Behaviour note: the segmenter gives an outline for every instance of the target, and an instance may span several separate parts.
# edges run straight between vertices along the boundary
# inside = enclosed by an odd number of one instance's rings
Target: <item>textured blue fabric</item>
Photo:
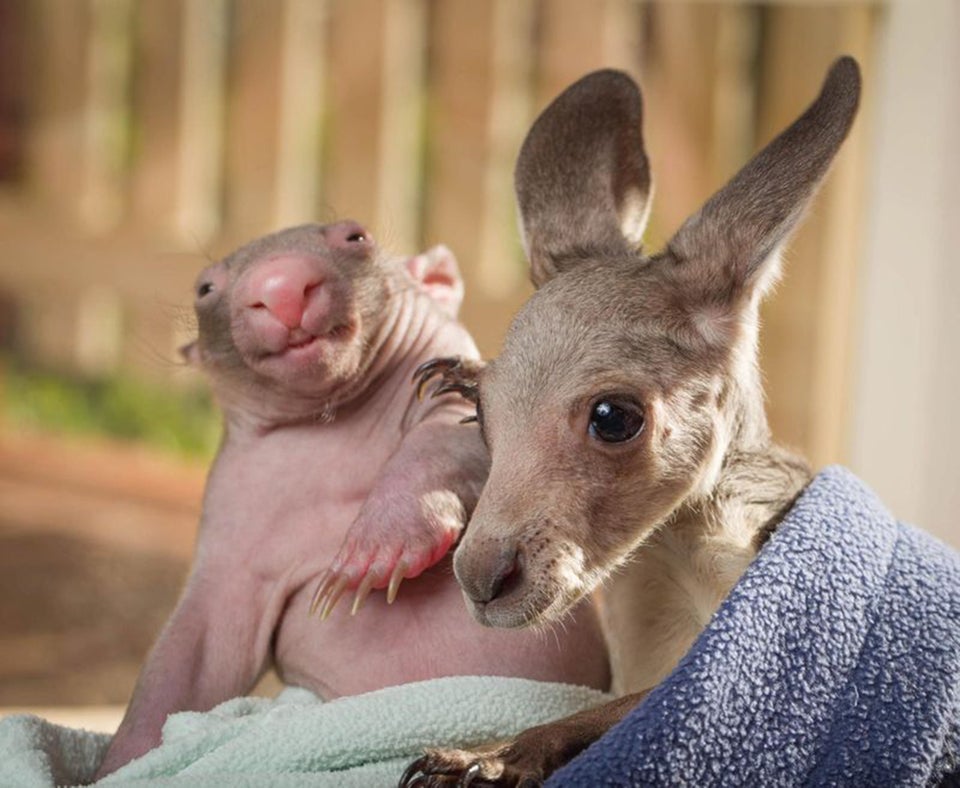
[[[616,727],[548,781],[547,786],[891,786],[960,785],[960,555],[925,533],[895,521],[869,489],[845,468],[831,467],[819,474],[804,492],[676,670]]]

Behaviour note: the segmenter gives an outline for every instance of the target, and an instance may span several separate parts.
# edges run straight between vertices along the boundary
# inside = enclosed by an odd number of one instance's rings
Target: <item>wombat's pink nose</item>
[[[246,303],[253,309],[264,308],[288,328],[294,328],[300,325],[311,291],[322,283],[322,277],[309,260],[298,257],[281,257],[262,263],[252,272],[247,284]]]

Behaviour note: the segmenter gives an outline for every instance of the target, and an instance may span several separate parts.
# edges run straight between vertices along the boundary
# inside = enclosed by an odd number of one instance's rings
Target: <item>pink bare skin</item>
[[[484,628],[468,614],[450,566],[449,551],[465,526],[488,473],[488,457],[475,425],[460,423],[473,409],[456,395],[421,401],[411,381],[419,365],[436,356],[479,357],[468,332],[455,320],[463,285],[451,253],[441,247],[408,259],[387,258],[355,221],[326,226],[305,225],[258,239],[201,272],[195,289],[199,336],[183,353],[206,372],[225,416],[225,436],[208,478],[194,565],[179,603],[146,661],[126,714],[98,772],[100,778],[157,745],[165,718],[175,711],[204,710],[249,691],[271,665],[286,683],[305,687],[327,699],[440,676],[472,674],[514,676],[607,688],[610,672],[595,609],[584,603],[554,632]],[[336,603],[349,592],[353,603]]]

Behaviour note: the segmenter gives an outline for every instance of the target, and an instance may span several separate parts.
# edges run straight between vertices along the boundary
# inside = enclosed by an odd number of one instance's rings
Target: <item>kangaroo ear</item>
[[[797,223],[851,127],[858,105],[860,93],[860,73],[856,60],[844,56],[831,67],[818,97],[796,121],[763,149],[725,186],[684,223],[668,245],[664,254],[676,264],[676,273],[686,285],[710,288],[709,298],[714,301],[718,295],[735,300],[762,290],[775,277],[777,266],[776,250]]]
[[[422,290],[428,295],[451,317],[456,318],[464,296],[464,287],[456,259],[452,252],[445,245],[438,245],[425,252],[412,257],[405,261],[406,270]]]
[[[515,186],[518,200],[521,229],[534,284],[539,287],[556,274],[584,259],[605,255],[631,254],[639,245],[649,212],[651,180],[641,134],[642,102],[639,88],[629,76],[619,71],[603,70],[589,74],[568,88],[546,108],[534,124],[522,145],[515,171]]]

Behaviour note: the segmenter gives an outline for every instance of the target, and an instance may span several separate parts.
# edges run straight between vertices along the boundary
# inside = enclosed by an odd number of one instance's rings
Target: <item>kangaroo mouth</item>
[[[560,620],[582,595],[580,590],[568,589],[553,577],[542,576],[524,577],[514,581],[497,596],[489,601],[473,600],[464,592],[465,601],[473,617],[482,625],[497,628],[519,628],[543,625]]]

